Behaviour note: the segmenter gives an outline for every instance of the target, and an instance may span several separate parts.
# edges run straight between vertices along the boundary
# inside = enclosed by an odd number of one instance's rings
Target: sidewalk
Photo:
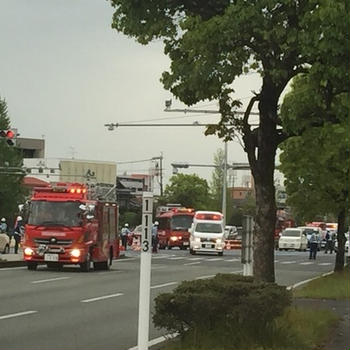
[[[25,266],[25,263],[23,259],[23,252],[21,248],[19,248],[18,253],[19,254],[14,254],[13,252],[13,248],[11,248],[11,253],[7,254],[0,254],[0,268],[5,267]]]

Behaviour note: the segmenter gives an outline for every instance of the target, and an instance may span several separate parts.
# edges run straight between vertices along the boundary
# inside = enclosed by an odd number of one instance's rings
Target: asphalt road
[[[111,271],[82,273],[75,267],[68,267],[61,271],[50,270],[43,266],[39,267],[37,271],[29,271],[25,268],[16,268],[0,269],[0,349],[108,349],[127,350],[137,344],[138,299],[140,257],[137,252],[126,252],[128,258],[114,262]],[[163,251],[152,257],[152,270],[151,295],[152,299],[159,293],[169,291],[181,281],[199,278],[208,278],[219,272],[226,273],[241,273],[240,251],[228,251],[221,257],[206,255],[191,256],[188,251],[173,250]],[[320,251],[315,261],[308,259],[308,252],[276,252],[276,277],[279,284],[288,286],[332,270],[336,255],[326,255]],[[165,334],[162,330],[156,330],[151,324],[150,331],[150,340]]]

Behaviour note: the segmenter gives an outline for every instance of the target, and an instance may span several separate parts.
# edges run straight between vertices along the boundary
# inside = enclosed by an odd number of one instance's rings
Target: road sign
[[[153,192],[144,192],[143,195],[142,225],[141,246],[140,273],[139,307],[138,332],[138,350],[148,350],[149,330],[150,302],[151,271],[152,241],[152,224],[153,202]]]

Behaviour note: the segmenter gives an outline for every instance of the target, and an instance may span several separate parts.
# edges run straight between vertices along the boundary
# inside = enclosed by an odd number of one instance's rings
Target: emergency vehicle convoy
[[[216,253],[222,257],[225,246],[224,235],[224,231],[223,214],[219,212],[211,211],[197,211],[194,216],[193,223],[190,230],[190,253],[195,254],[198,252],[212,252]]]
[[[61,183],[42,188],[35,188],[30,202],[28,219],[26,224],[23,245],[24,258],[29,270],[35,270],[39,264],[45,263],[49,267],[61,267],[66,264],[79,264],[82,271],[89,272],[92,262],[95,269],[101,269],[108,270],[112,263],[112,259],[119,257],[118,214],[118,208],[116,203],[89,199],[88,190],[85,185],[74,183]]]
[[[162,249],[175,247],[179,247],[181,249],[187,249],[189,246],[189,229],[192,225],[194,214],[194,209],[190,208],[165,206],[159,208],[159,213],[157,214],[156,219],[159,223],[158,230],[159,248]]]

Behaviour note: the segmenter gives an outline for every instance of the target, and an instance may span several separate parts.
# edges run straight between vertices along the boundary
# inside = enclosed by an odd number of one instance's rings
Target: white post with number
[[[153,192],[143,192],[142,226],[141,247],[140,272],[139,304],[138,333],[138,350],[148,350],[149,334],[149,326],[150,304],[150,295],[151,273],[152,242],[152,226],[153,204]]]

